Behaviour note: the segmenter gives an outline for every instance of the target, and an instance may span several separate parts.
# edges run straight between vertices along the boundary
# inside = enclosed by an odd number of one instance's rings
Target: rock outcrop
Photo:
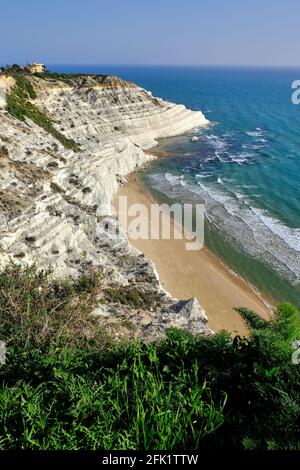
[[[14,86],[15,82],[14,78],[10,76],[4,76],[0,78],[0,109],[4,109],[6,105],[6,96],[7,94],[13,86]]]
[[[0,218],[1,222],[0,245],[0,264],[4,265],[10,261],[36,264],[43,267],[51,266],[56,276],[76,275],[90,269],[102,269],[105,286],[134,286],[153,297],[153,305],[146,311],[112,303],[108,305],[101,303],[95,313],[112,333],[118,336],[141,336],[152,339],[159,337],[166,327],[175,326],[186,327],[196,333],[209,334],[204,314],[195,302],[178,310],[178,306],[162,289],[152,264],[130,245],[121,232],[116,238],[98,229],[104,217],[111,216],[111,231],[119,232],[112,212],[111,203],[118,186],[127,174],[154,158],[144,151],[155,145],[158,138],[177,135],[208,123],[202,113],[190,111],[183,106],[170,103],[154,97],[150,93],[131,83],[112,77],[81,76],[68,80],[29,78],[37,94],[34,105],[52,119],[57,130],[69,139],[73,139],[81,147],[77,152],[67,149],[45,130],[30,120],[22,122],[9,115],[5,110],[0,111]],[[11,80],[6,78],[5,83],[11,85]]]

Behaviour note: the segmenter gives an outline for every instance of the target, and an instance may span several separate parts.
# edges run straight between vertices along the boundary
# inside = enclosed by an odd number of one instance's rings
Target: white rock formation
[[[120,182],[126,175],[153,158],[144,151],[156,145],[156,139],[179,134],[208,123],[201,112],[193,112],[180,105],[164,102],[131,83],[122,81],[114,77],[108,77],[100,81],[94,77],[87,76],[70,83],[31,78],[38,95],[35,105],[54,119],[56,127],[61,133],[80,144],[80,152],[65,149],[57,140],[31,121],[23,123],[6,114],[0,114],[0,218],[1,222],[0,245],[0,263],[4,265],[11,260],[24,263],[36,263],[41,267],[51,266],[56,276],[75,275],[93,266],[104,269],[107,285],[124,285],[133,284],[150,291],[160,300],[147,320],[140,312],[126,312],[117,306],[108,315],[113,326],[125,314],[133,317],[136,334],[156,338],[169,322],[162,322],[158,307],[168,316],[169,307],[174,303],[162,290],[152,265],[130,245],[122,234],[116,239],[110,239],[106,233],[99,234],[98,226],[106,215],[111,214],[111,202]],[[204,322],[198,331],[210,333]],[[188,322],[199,325],[199,317],[195,323],[190,314]],[[102,316],[108,325],[107,315]],[[116,223],[112,217],[112,226]]]
[[[0,77],[0,109],[4,109],[6,106],[6,96],[7,94],[14,85],[15,84],[15,80],[12,77],[3,75],[4,76]]]

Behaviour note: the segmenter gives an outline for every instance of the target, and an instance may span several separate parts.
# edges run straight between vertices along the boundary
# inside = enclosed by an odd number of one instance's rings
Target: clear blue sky
[[[35,60],[47,63],[66,64],[215,64],[300,65],[300,0],[81,0],[2,0],[1,5],[0,42],[0,63],[24,63]]]

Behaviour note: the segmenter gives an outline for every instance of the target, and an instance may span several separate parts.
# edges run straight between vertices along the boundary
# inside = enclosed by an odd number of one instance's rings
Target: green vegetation
[[[23,67],[17,64],[11,64],[13,65],[8,65],[0,67],[0,74],[3,73],[10,73],[19,74],[24,73],[24,71]]]
[[[36,73],[35,76],[42,79],[46,80],[55,81],[61,81],[67,84],[72,85],[72,79],[76,79],[81,76],[79,75],[81,74],[72,74],[56,73],[48,72],[45,72],[41,73]]]
[[[13,116],[21,121],[25,121],[26,118],[29,118],[39,126],[44,129],[55,138],[59,141],[67,148],[75,151],[79,151],[79,145],[73,140],[66,137],[55,128],[51,119],[37,108],[30,100],[34,100],[36,97],[36,93],[30,81],[24,75],[17,74],[13,74],[16,83],[7,98],[7,111]]]
[[[41,79],[52,81],[61,81],[71,86],[75,84],[80,88],[86,86],[88,81],[88,77],[91,78],[99,84],[103,84],[108,75],[94,74],[84,74],[76,73],[78,74],[66,73],[44,72],[42,73],[36,73],[35,76]]]
[[[101,74],[72,73],[67,73],[51,72],[46,69],[43,73],[33,73],[26,67],[19,66],[18,64],[12,64],[4,67],[0,67],[0,75],[2,74],[6,75],[9,74],[15,76],[24,77],[28,76],[29,77],[33,75],[38,78],[50,81],[61,81],[69,85],[73,85],[74,81],[82,86],[84,86],[87,80],[87,77],[91,77],[100,84],[107,78],[107,75]]]
[[[112,302],[119,303],[125,305],[129,305],[135,308],[142,308],[146,309],[152,307],[156,299],[154,298],[152,293],[145,293],[141,292],[134,288],[126,287],[119,288],[110,288],[105,290],[104,295],[104,299],[109,302],[114,303]]]
[[[300,449],[300,366],[291,364],[292,342],[300,337],[299,313],[289,304],[281,305],[271,322],[267,322],[245,308],[238,311],[251,330],[248,338],[232,338],[226,331],[208,338],[192,336],[184,331],[170,330],[165,340],[159,344],[145,344],[141,342],[115,343],[99,328],[97,319],[89,315],[101,290],[108,301],[116,301],[115,294],[109,300],[100,275],[96,273],[86,274],[77,280],[53,281],[49,272],[39,272],[34,268],[22,268],[11,265],[0,274],[0,339],[5,340],[7,347],[7,363],[0,366],[0,449],[202,449],[229,448],[236,449]],[[121,296],[121,302],[131,304],[132,298]]]

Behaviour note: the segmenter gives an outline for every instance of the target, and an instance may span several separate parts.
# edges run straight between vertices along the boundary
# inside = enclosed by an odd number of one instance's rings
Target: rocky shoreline
[[[9,114],[3,104],[0,113],[0,215],[1,221],[0,262],[2,267],[10,262],[26,264],[35,264],[39,267],[53,269],[53,275],[60,277],[73,276],[92,270],[102,270],[104,289],[124,289],[133,288],[142,295],[143,301],[127,304],[112,296],[109,302],[104,301],[100,291],[99,305],[94,312],[108,332],[116,338],[135,337],[152,340],[162,337],[165,329],[173,326],[185,328],[197,334],[210,334],[205,313],[196,300],[181,302],[171,298],[162,288],[152,263],[133,247],[121,232],[116,239],[98,230],[99,223],[109,215],[113,230],[116,221],[113,215],[112,202],[119,185],[129,173],[155,158],[145,152],[157,144],[155,139],[177,135],[208,123],[202,113],[188,110],[184,106],[166,102],[137,86],[113,77],[81,76],[72,79],[26,77],[36,92],[36,96],[32,101],[38,110],[53,121],[56,130],[79,147],[77,151],[67,148],[52,135],[28,118],[24,123]],[[14,88],[14,77],[0,76],[0,84],[8,95]]]

